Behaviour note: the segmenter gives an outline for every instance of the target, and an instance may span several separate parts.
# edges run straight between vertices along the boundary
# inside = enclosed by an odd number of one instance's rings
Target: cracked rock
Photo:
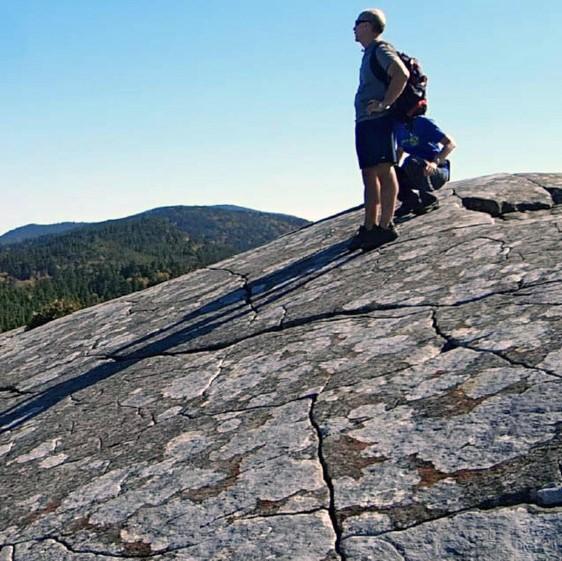
[[[562,243],[561,174],[504,174],[452,183],[438,192],[440,208],[398,224],[399,239],[374,251],[349,253],[346,246],[361,219],[362,209],[351,209],[209,268],[79,312],[27,332],[18,329],[0,336],[0,561],[96,561],[143,557],[161,561],[283,560],[322,561],[428,561],[482,559],[489,561],[559,560],[562,531]]]
[[[402,532],[389,532],[380,537],[353,537],[344,541],[344,550],[347,558],[356,561],[366,561],[372,559],[381,559],[392,561],[415,561],[457,559],[481,559],[502,561],[555,560],[559,558],[562,547],[562,514],[554,512],[537,512],[528,507],[524,506],[488,512],[468,512],[426,523]]]
[[[500,216],[508,213],[548,209],[553,206],[553,201],[548,191],[535,181],[531,181],[524,176],[516,175],[501,174],[484,177],[477,180],[468,180],[464,182],[458,182],[455,191],[456,195],[461,198],[463,205],[468,209],[487,213],[493,216]]]

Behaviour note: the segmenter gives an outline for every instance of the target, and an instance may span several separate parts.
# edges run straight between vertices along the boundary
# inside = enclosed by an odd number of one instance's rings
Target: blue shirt
[[[416,116],[412,121],[411,125],[407,125],[398,121],[395,125],[395,131],[397,146],[409,154],[423,159],[429,161],[434,161],[442,149],[441,141],[446,134],[430,119],[423,116]]]

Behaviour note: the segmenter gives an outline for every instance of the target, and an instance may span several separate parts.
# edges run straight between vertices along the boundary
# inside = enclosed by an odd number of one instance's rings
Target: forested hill
[[[258,246],[306,224],[303,219],[254,211],[206,207],[169,207],[150,211],[128,218],[83,226],[61,234],[44,236],[0,248],[0,330],[4,331],[29,323],[33,315],[53,302],[62,299],[73,303],[77,309],[114,298],[147,287],[210,264],[244,250]]]
[[[225,245],[239,251],[243,251],[256,247],[274,239],[285,233],[306,225],[307,221],[293,216],[261,212],[229,205],[222,206],[175,206],[158,208],[144,212],[136,217],[155,216],[166,218],[193,239],[201,239]]]
[[[278,232],[285,233],[287,224],[292,225],[296,228],[306,224],[305,220],[293,216],[263,212],[234,205],[215,205],[213,206],[176,206],[155,208],[127,218],[137,218],[147,215],[155,215],[167,218],[191,236],[200,237],[206,237],[217,241],[219,236],[223,236],[233,233],[229,230],[232,224],[229,216],[234,215],[235,233],[242,236],[241,241],[244,249],[255,247],[259,239],[267,241],[278,235]],[[75,222],[64,222],[62,223],[44,225],[30,224],[13,229],[0,236],[0,246],[12,244],[49,235],[58,234],[85,226],[93,225],[97,223]],[[249,216],[249,221],[244,228],[241,216],[245,217]],[[238,217],[233,213],[239,213]]]
[[[87,223],[65,222],[61,223],[48,225],[30,224],[11,230],[0,236],[0,246],[16,243],[30,239],[36,238],[41,236],[62,233],[85,225]]]

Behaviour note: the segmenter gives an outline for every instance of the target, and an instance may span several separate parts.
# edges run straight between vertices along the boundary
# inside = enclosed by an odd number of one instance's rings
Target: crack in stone
[[[248,275],[241,273],[236,272],[226,268],[208,267],[207,270],[226,272],[242,280],[242,288],[245,293],[245,302],[257,316],[259,310],[255,306],[252,300],[252,294],[250,286],[249,287],[250,283],[248,279]]]
[[[309,419],[311,425],[316,432],[318,443],[318,458],[321,465],[324,480],[329,492],[329,505],[328,512],[334,531],[336,535],[335,546],[336,553],[342,561],[346,561],[346,556],[341,547],[342,535],[342,530],[339,524],[335,504],[335,490],[333,482],[331,478],[328,463],[324,454],[323,439],[321,428],[314,416],[314,408],[317,402],[318,393],[310,398]]]
[[[513,296],[519,296],[517,292],[524,290],[542,287],[551,285],[556,284],[562,284],[562,280],[558,279],[551,280],[540,282],[525,284],[525,280],[521,279],[519,282],[519,288],[512,292]],[[529,304],[530,305],[542,305],[537,303]],[[552,305],[557,305],[555,304],[549,304]]]
[[[469,344],[462,344],[458,345],[471,350],[473,350],[477,352],[490,353],[502,359],[507,362],[513,366],[521,366],[527,369],[534,370],[542,373],[548,375],[555,377],[558,379],[562,379],[562,375],[560,375],[553,371],[544,368],[540,368],[536,366],[529,365],[523,361],[519,361],[511,358],[500,351],[496,351],[491,349],[485,349],[477,347],[474,347]]]
[[[4,386],[0,387],[0,393],[9,393],[14,394],[17,396],[22,396],[33,395],[33,392],[29,392],[20,390],[15,386]]]
[[[461,200],[461,204],[466,210],[491,215],[494,219],[506,220],[505,215],[507,214],[524,213],[548,210],[552,208],[547,206],[543,202],[528,203],[524,202],[513,205],[506,201],[491,199],[485,199],[481,197],[462,196],[453,188],[453,195]],[[551,192],[541,185],[532,181],[525,177],[509,174],[514,178],[526,180],[537,185],[547,193],[552,201],[553,205],[557,205]],[[478,205],[478,208],[470,206],[475,203]]]
[[[201,526],[200,529],[204,529],[221,520],[231,517],[244,510],[243,508],[238,508],[228,513],[218,517],[212,520]],[[179,517],[175,517],[178,519],[189,515],[183,514],[183,515]]]
[[[560,505],[542,506],[538,504],[535,497],[536,490],[532,489],[528,489],[516,493],[501,495],[495,498],[486,500],[478,504],[471,506],[440,514],[403,527],[385,531],[378,534],[358,533],[350,534],[345,536],[342,541],[355,537],[379,537],[406,532],[414,528],[448,518],[452,518],[465,513],[472,512],[485,512],[521,506],[531,507],[535,512],[544,513],[551,511],[559,511]],[[379,509],[374,509],[373,512],[384,512]],[[364,512],[371,512],[367,508]]]
[[[474,228],[480,228],[486,225],[482,224],[472,224],[464,226],[456,226],[419,236],[405,237],[400,236],[397,240],[388,244],[385,244],[374,250],[369,251],[368,254],[372,254],[381,255],[385,253],[387,249],[397,246],[403,243],[422,240],[434,237],[442,234],[460,230],[468,230]],[[397,223],[398,227],[402,223]]]
[[[58,536],[49,535],[47,536],[13,544],[5,544],[13,547],[27,543],[41,543],[49,541],[56,543],[72,554],[88,554],[100,556],[127,559],[152,558],[162,556],[168,554],[190,549],[199,545],[197,542],[175,547],[171,547],[163,549],[151,551],[146,550],[128,554],[115,552],[111,553],[94,549],[77,549],[75,548]],[[124,542],[125,549],[128,546],[132,548],[136,545],[142,545],[149,549],[151,544],[143,542],[137,544]]]
[[[143,510],[164,507],[174,501],[179,497],[183,497],[186,489],[179,489],[163,501],[158,503],[147,505],[142,505],[130,515],[133,516],[143,512]],[[235,510],[217,517],[201,526],[200,529],[207,528],[216,522],[232,516],[245,510],[244,508],[236,508]],[[191,515],[188,513],[181,513],[168,519],[163,523],[166,525]],[[268,462],[272,462],[280,458],[286,458],[286,452],[266,458]],[[252,472],[254,470],[253,466],[246,469],[237,471],[236,478],[238,478],[243,474]],[[179,462],[175,465],[179,466],[188,467],[189,462]],[[226,479],[220,481],[226,481],[233,477],[229,475]]]
[[[516,288],[494,291],[471,298],[464,299],[451,304],[428,303],[418,304],[370,304],[351,310],[335,310],[310,316],[295,319],[288,321],[283,321],[278,324],[244,336],[226,341],[190,350],[178,351],[167,351],[150,354],[133,354],[129,356],[123,356],[111,354],[97,355],[99,359],[111,360],[118,363],[125,362],[135,362],[139,360],[161,356],[185,356],[218,351],[226,349],[241,343],[267,334],[280,332],[304,326],[317,322],[330,321],[338,321],[350,317],[365,316],[371,313],[381,311],[396,311],[408,309],[453,308],[481,301],[495,296],[508,295],[515,295],[520,290],[560,283],[560,281],[556,280],[533,283],[526,285],[522,279]]]
[[[50,535],[33,539],[26,542],[19,542],[14,545],[21,545],[25,543],[36,543],[53,542],[57,544],[73,555],[87,554],[105,557],[121,558],[126,559],[132,559],[156,557],[156,556],[167,552],[160,551],[147,554],[133,554],[129,555],[115,552],[111,553],[94,549],[76,549],[70,544],[58,536]]]
[[[496,239],[491,237],[485,236],[480,237],[475,239],[485,239],[500,244],[500,253],[503,257],[504,261],[507,261],[511,252],[513,248],[509,245],[507,241],[503,239]]]
[[[527,369],[532,370],[561,379],[562,379],[562,376],[553,371],[528,364],[523,361],[518,361],[509,357],[500,351],[496,351],[492,349],[486,349],[475,346],[472,344],[479,339],[478,338],[473,340],[470,342],[463,342],[443,332],[439,325],[436,310],[433,310],[433,327],[436,333],[447,342],[445,344],[442,348],[441,352],[444,353],[460,347],[477,352],[484,353],[489,353],[503,360],[513,366],[521,366]]]
[[[388,370],[384,371],[379,374],[372,376],[368,379],[373,380],[387,376],[395,376],[414,367],[418,367],[422,366],[428,362],[435,360],[435,356],[432,356],[421,362],[404,366],[394,370]],[[329,389],[331,391],[351,388],[363,384],[365,380],[357,380],[357,381],[349,384],[331,385]],[[405,403],[405,401],[397,400],[395,402],[386,404],[386,410],[387,412]],[[318,396],[320,396],[324,390],[318,392]],[[334,376],[329,379],[331,380]]]
[[[186,411],[182,411],[178,414],[191,420],[208,417],[213,418],[217,416],[238,413],[243,413],[256,410],[278,408],[300,401],[304,401],[310,399],[315,396],[320,394],[314,394],[312,395],[306,395],[281,403],[274,403],[263,405],[252,406],[239,409],[234,409],[212,413],[204,413],[196,415],[189,415]]]
[[[76,360],[77,356],[66,357],[62,359],[58,356],[56,356],[53,361],[53,365],[42,368],[42,374],[46,374],[56,369],[60,369],[65,366],[70,365]],[[40,383],[30,387],[29,390],[21,390],[14,386],[7,386],[7,388],[14,388],[14,391],[24,396],[24,395],[31,396],[42,392],[33,388],[39,388],[44,385],[59,377],[60,376],[55,376],[49,380]],[[21,380],[18,384],[25,384],[26,380]],[[92,358],[96,358],[94,355]]]
[[[264,409],[271,409],[283,407],[295,402],[307,400],[320,396],[323,392],[325,388],[335,376],[332,374],[321,389],[311,394],[304,395],[290,400],[279,403],[273,403],[253,406],[235,409],[222,410],[210,413],[202,413],[195,415],[191,415],[184,410],[178,413],[179,416],[182,416],[190,420],[196,420],[202,418],[213,418],[217,416],[247,412]],[[409,364],[395,370],[389,370],[381,373],[372,379],[390,375],[395,375],[408,370],[415,366],[420,366],[434,359],[436,357],[431,357],[421,362],[414,364]],[[363,382],[359,380],[351,384],[335,385],[330,387],[331,391],[344,388],[351,388]],[[170,419],[168,419],[162,422],[166,422]]]
[[[101,358],[119,363],[129,362],[133,363],[143,359],[153,358],[160,356],[184,356],[219,351],[266,334],[275,333],[304,326],[316,322],[364,315],[368,313],[384,310],[400,310],[406,308],[417,308],[424,309],[429,307],[429,304],[419,305],[382,305],[365,306],[355,310],[345,310],[329,312],[292,320],[282,325],[276,325],[241,337],[195,349],[182,351],[167,351],[149,354],[133,354],[129,356],[123,356],[110,354],[98,355],[98,358]]]
[[[432,312],[432,326],[437,336],[444,340],[445,342],[441,349],[441,353],[445,353],[455,349],[459,347],[457,340],[449,336],[442,331],[439,325],[437,317],[437,310],[433,309]]]
[[[519,175],[518,173],[517,177],[521,178],[539,187],[545,191],[551,198],[553,202],[554,206],[560,204],[560,202],[552,191],[548,187],[546,187],[534,179],[531,178],[524,175]]]
[[[445,353],[454,349],[455,348],[452,344],[452,339],[448,338],[444,332],[440,328],[437,317],[437,310],[432,308],[431,315],[432,323],[432,327],[436,335],[445,342],[441,349],[441,353]]]
[[[157,504],[145,505],[141,506],[134,512],[133,516],[141,512],[148,507],[149,510],[154,508],[163,507],[174,501],[179,497],[181,498],[186,489],[178,489],[175,493],[162,502]],[[228,518],[245,509],[241,508],[236,508],[236,509],[215,518],[200,526],[199,525],[199,530],[207,528],[217,522],[226,518]],[[162,525],[165,526],[182,519],[190,516],[190,513],[183,512],[165,520]]]
[[[218,365],[216,374],[208,381],[208,383],[199,395],[202,398],[204,398],[206,393],[211,387],[215,381],[220,375],[222,372],[223,367],[224,363],[228,357],[228,351],[220,360]]]
[[[321,512],[328,512],[329,514],[329,509],[325,507],[318,507],[310,510],[293,512],[278,512],[274,513],[239,517],[237,520],[250,520],[272,518],[286,516],[301,516],[315,514]]]

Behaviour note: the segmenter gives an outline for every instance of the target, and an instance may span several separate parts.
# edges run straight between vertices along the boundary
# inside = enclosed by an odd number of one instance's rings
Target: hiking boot
[[[371,230],[367,232],[367,236],[361,247],[365,252],[381,246],[384,244],[395,240],[398,236],[394,223],[391,222],[387,228],[383,228],[379,226],[374,226]]]
[[[433,195],[429,193],[422,193],[420,198],[421,200],[418,206],[413,209],[414,214],[419,215],[425,214],[439,207],[439,202],[437,198]]]
[[[405,216],[411,213],[414,213],[416,208],[420,207],[421,203],[420,199],[415,195],[407,199],[402,201],[400,207],[395,211],[394,215],[397,219]]]
[[[357,232],[348,245],[348,249],[352,252],[361,248],[367,236],[368,232],[364,226],[360,226]]]

